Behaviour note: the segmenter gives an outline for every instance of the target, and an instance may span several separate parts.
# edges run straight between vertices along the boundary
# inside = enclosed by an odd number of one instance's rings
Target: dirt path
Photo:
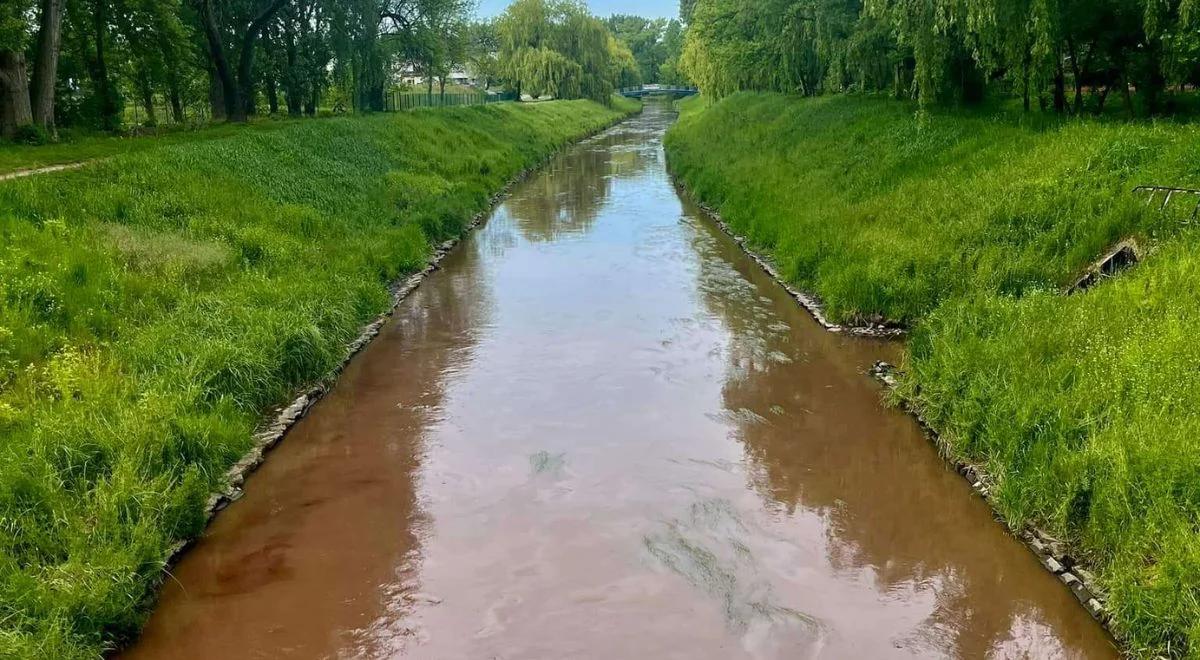
[[[79,169],[95,161],[85,161],[52,165],[48,166],[18,170],[6,173],[0,174],[0,182],[42,174],[68,170]]]

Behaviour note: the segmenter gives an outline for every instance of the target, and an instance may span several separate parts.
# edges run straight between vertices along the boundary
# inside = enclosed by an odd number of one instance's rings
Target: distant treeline
[[[142,124],[218,119],[241,121],[258,114],[316,115],[320,107],[336,111],[381,111],[402,70],[416,75],[432,96],[436,80],[441,94],[452,69],[466,68],[476,85],[565,98],[587,97],[604,101],[616,86],[641,82],[644,68],[653,77],[669,58],[659,43],[673,43],[674,63],[683,44],[680,24],[632,19],[611,23],[639,41],[639,61],[607,25],[576,0],[517,0],[498,20],[474,21],[474,0],[1,0],[0,5],[0,135],[33,142],[48,139],[59,126],[116,131],[128,123],[127,109]],[[639,31],[627,26],[639,21],[648,23]],[[652,44],[643,38],[653,31]]]
[[[390,71],[402,62],[413,62],[437,76],[463,60],[472,34],[468,27],[470,0],[6,0],[0,4],[0,129],[7,135],[31,125],[52,133],[56,125],[109,129],[120,128],[126,106],[135,103],[149,121],[183,121],[186,115],[242,120],[262,112],[314,115],[321,103],[348,108],[382,109]]]
[[[635,82],[671,84],[684,84],[688,81],[679,70],[679,58],[683,47],[684,25],[677,19],[652,19],[631,15],[616,14],[606,19],[606,24],[616,37],[629,47],[638,65],[640,80]],[[630,81],[622,81],[622,86],[630,86]]]
[[[1159,114],[1174,109],[1170,89],[1184,90],[1200,82],[1200,4],[1195,0],[682,0],[681,13],[688,26],[681,61],[682,71],[708,94],[719,96],[746,89],[780,91],[813,95],[851,91],[892,91],[896,96],[918,98],[923,106],[977,102],[990,95],[1022,99],[1025,109],[1036,107],[1061,113],[1101,112],[1115,97],[1127,113]]]

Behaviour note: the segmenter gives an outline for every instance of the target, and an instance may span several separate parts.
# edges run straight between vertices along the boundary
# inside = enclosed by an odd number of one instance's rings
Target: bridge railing
[[[648,85],[622,88],[619,93],[626,96],[635,95],[641,95],[662,93],[663,94],[675,94],[686,95],[699,93],[699,89],[694,87],[680,86]]]

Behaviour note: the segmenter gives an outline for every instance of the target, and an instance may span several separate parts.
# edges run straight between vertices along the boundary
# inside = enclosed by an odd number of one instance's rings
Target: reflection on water
[[[933,607],[922,622],[897,643],[926,652],[944,652],[957,657],[1067,653],[1054,633],[1080,617],[1069,601],[1062,612],[1045,609],[1030,595],[1011,589],[1010,553],[1025,553],[1011,539],[999,538],[998,529],[974,499],[955,494],[965,492],[961,479],[936,460],[918,428],[903,417],[858,414],[876,403],[874,394],[861,386],[866,357],[848,361],[845,354],[871,342],[818,332],[793,332],[794,326],[812,326],[808,318],[728,241],[698,227],[692,241],[703,265],[698,283],[706,307],[732,329],[723,399],[734,435],[745,447],[750,481],[768,505],[791,518],[800,510],[819,519],[824,528],[829,568],[849,578],[866,574],[881,594],[933,594]],[[1045,583],[1038,574],[1025,578]]]
[[[614,177],[633,177],[654,163],[637,147],[630,148],[630,138],[640,135],[652,137],[652,129],[623,128],[603,133],[584,142],[571,151],[570,156],[553,159],[536,178],[529,182],[521,194],[513,196],[505,205],[525,239],[532,242],[550,242],[567,235],[583,233],[590,227],[609,194]]]
[[[990,512],[941,461],[909,417],[880,407],[878,390],[863,373],[873,359],[894,357],[896,346],[824,333],[732,243],[679,199],[665,172],[660,136],[672,118],[668,107],[651,105],[644,114],[569,151],[527,182],[400,308],[384,334],[345,372],[336,390],[290,436],[180,567],[134,656],[147,657],[687,658],[1112,656],[1108,640],[1069,594],[993,521]]]

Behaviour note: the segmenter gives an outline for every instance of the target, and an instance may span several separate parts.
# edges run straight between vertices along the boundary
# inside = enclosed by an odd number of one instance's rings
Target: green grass
[[[53,165],[86,161],[161,147],[166,145],[234,135],[245,130],[263,131],[286,127],[298,122],[312,121],[312,119],[263,118],[254,120],[250,125],[231,123],[200,124],[193,126],[164,126],[151,133],[134,137],[117,135],[63,132],[58,142],[41,145],[28,145],[0,142],[0,175],[14,171],[44,167]]]
[[[532,105],[504,104],[368,117],[285,123],[270,130],[251,129],[119,155],[83,169],[0,183],[0,540],[0,657],[90,658],[136,634],[160,578],[169,546],[202,531],[205,498],[219,487],[225,470],[247,450],[261,413],[329,372],[362,325],[389,305],[388,283],[425,265],[433,244],[458,234],[504,182],[565,144],[636,108],[620,101],[614,110],[585,100]]]
[[[840,97],[806,100],[776,95],[744,94],[712,104],[692,100],[666,139],[670,163],[684,184],[777,261],[788,280],[819,295],[839,321],[882,317],[913,325],[900,394],[924,414],[954,458],[983,465],[998,484],[994,490],[1001,513],[1014,524],[1034,523],[1063,538],[1100,573],[1119,634],[1135,654],[1200,657],[1200,341],[1200,241],[1186,220],[1191,210],[1183,200],[1163,214],[1129,191],[1137,183],[1200,185],[1200,127],[1190,124],[1028,120],[1007,112],[944,113],[918,120],[911,105],[876,98]],[[1060,290],[1117,240],[1132,236],[1151,254],[1132,271],[1081,294],[1065,297]]]

